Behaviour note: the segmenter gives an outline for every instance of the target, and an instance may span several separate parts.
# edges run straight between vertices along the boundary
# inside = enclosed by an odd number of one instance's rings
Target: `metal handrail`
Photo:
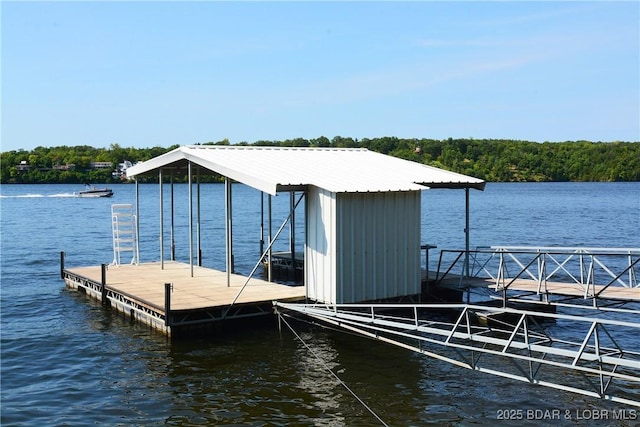
[[[538,282],[538,292],[544,292],[547,282],[557,278],[563,274],[573,282],[585,288],[585,297],[600,295],[605,288],[616,285],[628,288],[640,288],[637,269],[640,264],[640,248],[608,248],[519,247],[497,246],[480,248],[469,251],[469,259],[473,260],[473,268],[466,277],[466,250],[441,250],[436,278],[439,283],[452,272],[461,259],[465,260],[461,268],[460,278],[489,278],[495,281],[497,289],[508,288],[516,279],[526,276]],[[616,261],[626,259],[625,263],[618,263],[621,271],[614,273],[614,267],[605,263],[604,257],[615,257]],[[596,272],[605,274],[610,280],[599,282],[605,287],[596,292]],[[447,254],[453,254],[455,258],[442,274],[440,273],[446,264],[444,259]],[[509,274],[509,266],[517,266],[515,274]],[[496,269],[492,269],[491,263],[495,261],[498,257]],[[548,266],[554,267],[550,272]],[[571,265],[577,261],[578,265]]]

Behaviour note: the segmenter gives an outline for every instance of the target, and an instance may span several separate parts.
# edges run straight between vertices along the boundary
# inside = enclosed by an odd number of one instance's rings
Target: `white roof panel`
[[[170,152],[134,166],[127,169],[127,177],[145,174],[156,173],[159,169],[184,168],[189,161],[206,169],[230,178],[271,194],[275,194],[278,190],[313,185],[332,192],[372,192],[421,190],[428,187],[469,188],[484,189],[484,181],[482,180],[363,149],[238,146],[182,146]]]

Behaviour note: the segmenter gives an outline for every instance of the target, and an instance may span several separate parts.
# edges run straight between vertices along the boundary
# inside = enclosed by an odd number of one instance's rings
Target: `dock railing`
[[[537,283],[537,293],[542,294],[547,292],[547,283],[558,282],[576,284],[582,288],[584,298],[599,298],[606,289],[613,286],[640,289],[640,248],[609,248],[561,247],[495,246],[477,248],[468,253],[464,250],[441,250],[438,262],[436,277],[436,284],[455,275],[459,281],[459,286],[463,287],[476,279],[490,279],[495,282],[494,290],[507,290],[517,279],[528,279]]]
[[[276,313],[281,317],[292,317],[297,314],[303,314],[336,327],[381,341],[468,369],[528,383],[576,393],[640,408],[640,350],[638,341],[633,339],[640,331],[640,322],[620,320],[467,304],[294,304],[274,302]]]

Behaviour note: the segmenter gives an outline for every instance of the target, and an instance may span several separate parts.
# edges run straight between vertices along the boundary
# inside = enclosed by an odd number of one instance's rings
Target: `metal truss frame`
[[[299,314],[378,340],[393,344],[460,367],[547,387],[603,399],[640,408],[640,342],[635,342],[630,348],[627,337],[640,335],[640,323],[580,316],[462,304],[374,304],[323,305],[274,302],[274,309],[279,316],[292,316]]]
[[[172,310],[170,314],[170,326],[175,327],[198,325],[215,322],[219,321],[252,317],[272,314],[271,305],[267,303],[260,305],[244,305],[236,304],[232,306],[225,306],[183,311],[177,310]]]
[[[545,303],[554,304],[549,299],[547,284],[552,281],[569,283],[580,286],[583,291],[581,300],[590,300],[594,306],[616,304],[620,301],[611,301],[611,297],[603,297],[603,292],[612,287],[621,287],[629,289],[638,289],[638,301],[640,301],[640,248],[593,248],[571,247],[490,246],[478,248],[469,252],[469,257],[464,250],[441,250],[435,283],[442,283],[456,268],[461,268],[461,273],[458,277],[458,288],[469,287],[474,279],[489,280],[493,281],[493,290],[503,292],[503,298],[507,298],[506,291],[509,291],[516,280],[527,279],[537,284],[537,291],[527,295],[545,296]],[[573,296],[563,300],[577,299]],[[452,256],[454,260],[446,262]]]
[[[493,277],[496,281],[496,289],[508,288],[514,280],[524,275],[538,282],[538,292],[544,292],[548,281],[554,279],[557,275],[562,273],[574,283],[581,285],[584,290],[584,298],[597,298],[606,289],[614,284],[628,288],[640,288],[635,272],[635,266],[640,263],[640,249],[562,248],[554,248],[510,247],[490,247],[498,255],[499,259],[498,273]],[[626,258],[627,262],[623,269],[616,274],[602,259],[606,257]],[[603,283],[601,290],[596,290],[596,268],[604,272],[608,282]],[[509,277],[506,266],[508,260],[512,261],[521,269],[514,275]],[[528,255],[533,257],[525,264],[517,255]],[[574,270],[569,267],[570,263],[577,260],[578,264]],[[532,273],[530,269],[535,263],[536,267]],[[624,276],[628,276],[627,281],[622,280]],[[548,273],[548,265],[553,269]],[[487,271],[484,266],[483,271]]]
[[[272,267],[275,268],[287,269],[293,271],[302,271],[304,268],[304,257],[303,253],[299,258],[296,256],[294,260],[291,256],[291,252],[275,252],[270,255],[271,263]],[[268,261],[269,255],[267,255],[262,263],[268,266]]]
[[[164,310],[156,307],[150,304],[145,304],[129,297],[125,294],[114,290],[90,279],[64,270],[63,275],[65,282],[74,288],[81,289],[90,296],[103,302],[111,305],[119,311],[129,315],[131,318],[141,320],[142,322],[152,326],[165,325],[165,317]]]

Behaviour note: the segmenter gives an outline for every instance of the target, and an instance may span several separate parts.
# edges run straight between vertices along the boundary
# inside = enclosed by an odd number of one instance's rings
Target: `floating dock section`
[[[272,301],[303,302],[305,297],[304,287],[279,284],[235,274],[230,274],[231,282],[227,285],[227,273],[203,267],[193,267],[193,277],[190,264],[175,262],[164,262],[164,269],[159,262],[131,265],[109,266],[105,265],[71,268],[64,268],[64,255],[62,255],[61,275],[68,287],[82,292],[123,313],[168,335],[177,336],[208,328],[223,320],[237,319],[272,314]]]

